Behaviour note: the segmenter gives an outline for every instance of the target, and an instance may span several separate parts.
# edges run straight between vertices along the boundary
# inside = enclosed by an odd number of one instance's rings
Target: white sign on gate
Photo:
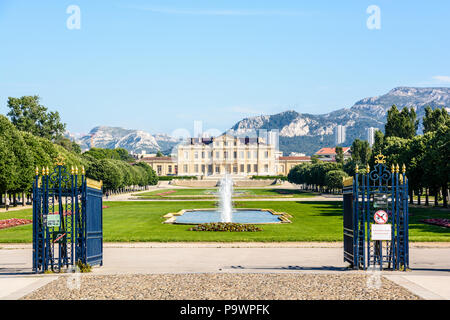
[[[58,214],[50,214],[48,215],[47,216],[47,227],[59,227],[60,225],[60,215]]]
[[[372,224],[371,227],[371,240],[386,240],[391,241],[392,237],[392,225],[390,224]]]

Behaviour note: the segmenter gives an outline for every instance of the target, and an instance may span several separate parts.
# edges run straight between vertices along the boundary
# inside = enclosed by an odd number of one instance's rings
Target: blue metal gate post
[[[385,165],[385,157],[380,154],[375,157],[375,166],[373,170],[367,165],[365,174],[361,174],[361,184],[359,180],[360,175],[358,165],[356,166],[352,189],[353,203],[353,264],[355,268],[362,269],[378,264],[381,270],[387,262],[387,267],[396,270],[407,270],[409,266],[409,235],[408,180],[406,176],[406,167],[403,165],[401,174],[397,163],[389,172]],[[373,236],[371,230],[375,213],[381,206],[386,211],[391,229],[391,239],[381,238],[386,240],[372,240]],[[344,234],[344,245],[349,243]],[[344,249],[344,255],[349,256],[348,250]],[[388,241],[385,246],[382,241]],[[347,187],[345,193],[350,192]],[[350,185],[344,183],[345,187]],[[344,203],[344,213],[346,207]]]
[[[86,265],[88,258],[88,253],[97,254],[94,262],[102,265],[102,243],[103,239],[102,224],[88,225],[87,209],[89,200],[97,203],[91,205],[90,218],[94,222],[102,219],[101,190],[101,183],[91,180],[91,184],[99,184],[100,188],[94,192],[97,199],[87,197],[88,187],[84,169],[82,167],[81,182],[79,188],[78,169],[72,167],[69,175],[63,164],[63,159],[58,157],[54,170],[51,174],[48,167],[42,169],[41,175],[37,167],[33,185],[33,225],[33,239],[32,268],[35,273],[44,272],[49,269],[60,272],[63,268],[67,268],[80,260]],[[96,237],[92,245],[88,243],[88,228],[94,228]],[[98,206],[98,197],[100,197],[100,206]],[[55,213],[59,219],[59,224],[56,219]]]

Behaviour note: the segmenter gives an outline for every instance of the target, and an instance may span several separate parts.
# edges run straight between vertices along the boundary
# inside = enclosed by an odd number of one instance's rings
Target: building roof
[[[143,157],[139,160],[148,161],[171,161],[172,159],[171,157],[167,156],[158,157],[154,156],[155,157]]]
[[[307,161],[311,160],[311,157],[307,156],[281,156],[283,157],[279,157],[278,160],[284,160],[303,161]]]
[[[314,154],[316,155],[336,155],[335,148],[323,148],[321,149]],[[343,147],[342,149],[344,154],[350,151],[350,147]]]

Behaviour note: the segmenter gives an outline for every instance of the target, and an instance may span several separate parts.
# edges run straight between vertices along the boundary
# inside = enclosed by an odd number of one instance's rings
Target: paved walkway
[[[316,247],[320,244],[299,243],[294,247],[279,246],[255,247],[246,247],[236,248],[240,243],[230,243],[226,244],[218,243],[176,243],[171,245],[158,243],[130,244],[123,243],[119,244],[105,244],[104,253],[104,267],[93,268],[93,273],[98,275],[119,274],[152,274],[175,273],[318,273],[364,273],[364,271],[358,271],[348,270],[342,258],[342,248],[335,243],[327,247]],[[381,272],[384,276],[424,298],[450,299],[450,247],[442,245],[441,247],[429,248],[412,247],[410,251],[411,257],[411,272]],[[15,299],[26,294],[47,283],[55,275],[31,275],[31,257],[32,251],[29,245],[16,246],[12,245],[2,245],[0,252],[0,298]]]

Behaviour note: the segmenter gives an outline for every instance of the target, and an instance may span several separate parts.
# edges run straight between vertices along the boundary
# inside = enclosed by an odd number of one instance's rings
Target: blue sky
[[[450,86],[449,1],[363,1],[242,1],[226,0],[164,1],[62,0],[44,1],[0,0],[0,113],[5,114],[7,97],[38,94],[49,109],[59,111],[70,132],[85,133],[98,124],[170,133],[177,128],[192,130],[193,120],[203,120],[203,128],[227,129],[242,118],[262,114],[272,114],[291,109],[304,113],[324,113],[343,107],[348,107],[361,98],[383,94],[397,86]],[[69,30],[66,25],[68,5],[78,5],[81,11],[80,30]],[[369,30],[365,24],[370,15],[366,11],[369,5],[378,5],[381,13],[381,30]]]

